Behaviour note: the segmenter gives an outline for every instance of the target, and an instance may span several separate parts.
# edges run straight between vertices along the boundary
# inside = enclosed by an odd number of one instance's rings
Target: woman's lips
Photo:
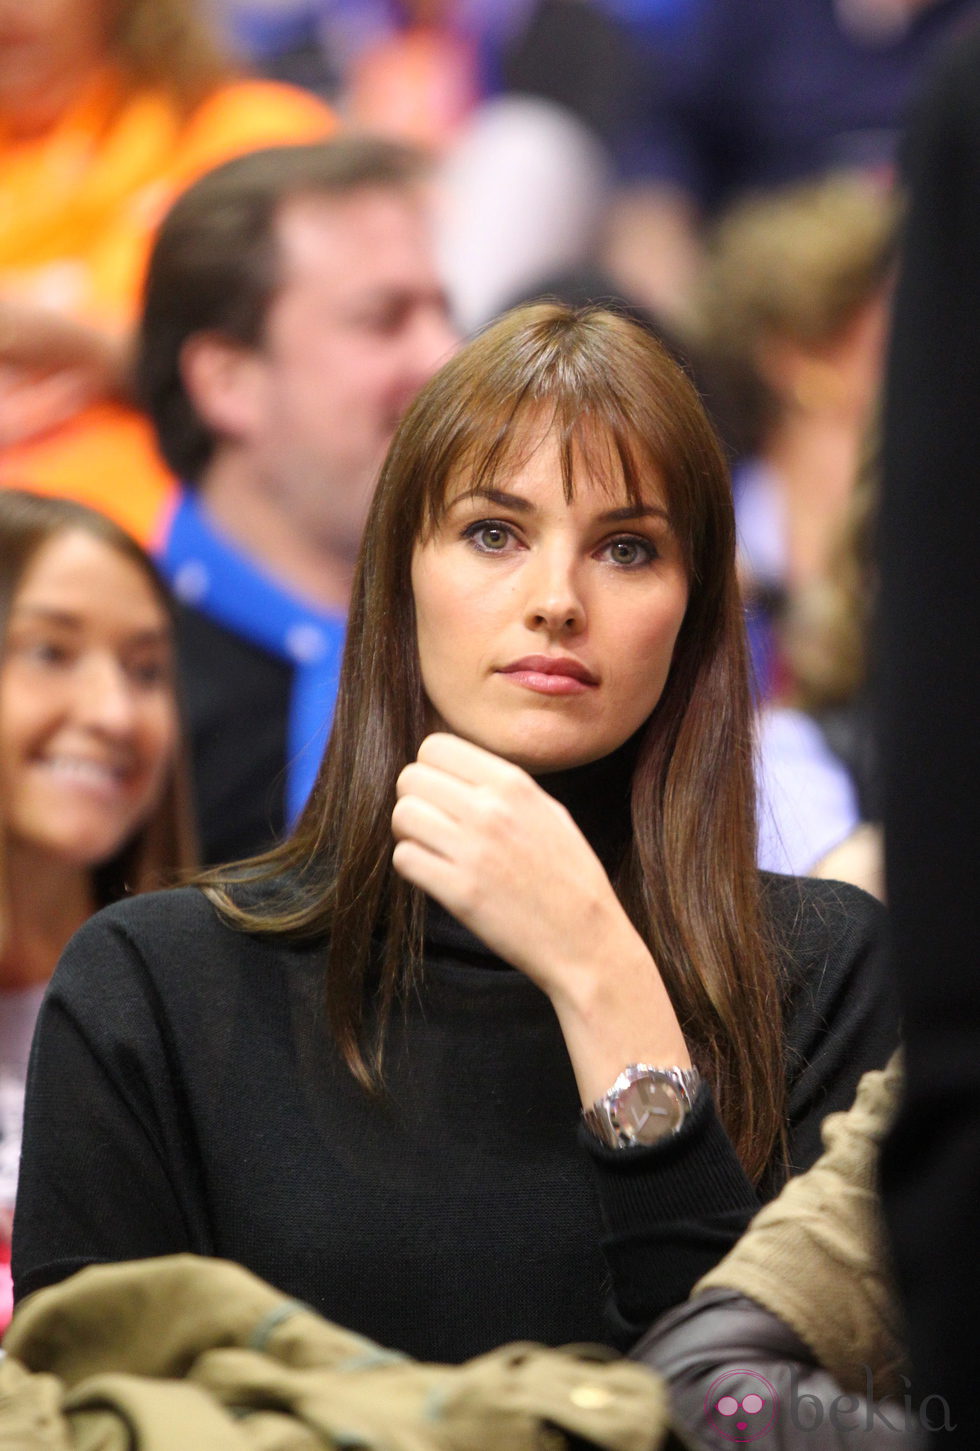
[[[570,695],[586,693],[597,685],[598,681],[586,667],[576,660],[566,657],[531,656],[520,659],[505,667],[499,672],[515,683],[542,694],[551,695]]]

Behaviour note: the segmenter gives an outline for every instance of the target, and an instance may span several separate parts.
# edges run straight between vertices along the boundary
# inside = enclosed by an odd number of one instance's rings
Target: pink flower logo
[[[756,1372],[747,1370],[727,1371],[713,1382],[705,1398],[705,1415],[712,1426],[725,1439],[736,1445],[746,1445],[759,1439],[770,1429],[778,1411],[779,1400],[774,1388],[766,1378]]]

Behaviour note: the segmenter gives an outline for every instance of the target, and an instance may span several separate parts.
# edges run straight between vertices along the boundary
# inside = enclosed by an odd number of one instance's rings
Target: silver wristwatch
[[[608,1092],[582,1113],[584,1122],[595,1137],[612,1149],[656,1143],[675,1134],[691,1112],[702,1079],[696,1068],[656,1067],[644,1064],[631,1064],[622,1071]]]

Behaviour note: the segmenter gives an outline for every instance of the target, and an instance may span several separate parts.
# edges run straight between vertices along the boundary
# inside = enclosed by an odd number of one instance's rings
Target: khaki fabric
[[[9,1359],[0,1362],[0,1445],[7,1451],[73,1451],[73,1444],[68,1426],[60,1411],[63,1386],[54,1376],[42,1374],[30,1374],[16,1362]]]
[[[740,1241],[716,1267],[698,1282],[695,1291],[719,1288],[735,1289],[781,1318],[807,1343],[818,1361],[847,1390],[866,1391],[866,1367],[870,1368],[878,1395],[903,1394],[898,1378],[905,1366],[905,1332],[886,1256],[886,1241],[878,1191],[879,1147],[897,1109],[902,1081],[900,1058],[896,1053],[884,1070],[867,1073],[861,1080],[854,1105],[848,1112],[829,1115],[821,1128],[825,1152],[808,1172],[790,1181],[776,1199],[760,1211]]]
[[[232,1263],[182,1255],[83,1270],[61,1285],[36,1293],[19,1309],[3,1343],[8,1357],[0,1366],[0,1446],[21,1451],[317,1451],[327,1448],[391,1451],[549,1451],[563,1447],[565,1430],[610,1451],[655,1451],[666,1439],[666,1392],[658,1379],[643,1367],[584,1349],[549,1350],[533,1344],[512,1344],[457,1367],[416,1363],[332,1324]]]

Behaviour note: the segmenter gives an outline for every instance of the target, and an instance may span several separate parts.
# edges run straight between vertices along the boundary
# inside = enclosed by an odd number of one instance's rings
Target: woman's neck
[[[0,952],[0,989],[13,990],[34,986],[48,981],[67,941],[96,908],[91,871],[54,862],[27,848],[8,843],[6,858],[6,915]]]

